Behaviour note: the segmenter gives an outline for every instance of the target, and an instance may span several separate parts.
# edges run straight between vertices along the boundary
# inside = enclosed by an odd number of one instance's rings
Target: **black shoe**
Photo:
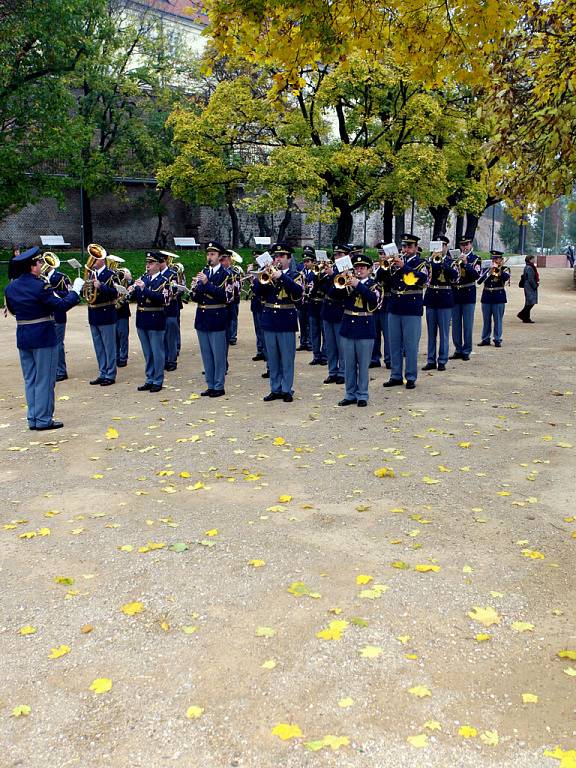
[[[391,363],[386,363],[385,365],[386,369],[391,370]]]
[[[151,383],[145,383],[145,384],[138,387],[137,388],[138,391],[149,391],[152,385]]]
[[[314,359],[308,363],[312,366],[318,365],[322,365],[322,361],[319,359]]]
[[[415,381],[411,380],[408,380],[406,384],[406,389],[415,389],[416,385]]]
[[[490,340],[484,340],[477,344],[477,346],[481,347],[486,346],[490,346]]]
[[[345,378],[342,376],[337,376],[336,375],[334,384],[335,383],[340,385],[345,383]]]
[[[177,369],[177,363],[175,362],[169,362],[171,363],[166,363],[164,367],[164,370],[169,372]]]
[[[451,355],[449,359],[456,360],[460,359],[464,359],[464,357],[463,353],[456,352],[452,355]]]
[[[90,385],[101,385],[101,384],[105,379],[99,377],[95,379],[90,381]]]
[[[524,316],[522,311],[521,310],[518,314],[517,312],[517,317],[523,321],[524,321]]]
[[[438,371],[446,371],[446,365],[444,364],[438,363],[437,368]]]
[[[334,375],[329,375],[323,382],[324,384],[328,384],[337,383],[337,379],[338,377]]]
[[[252,357],[252,360],[255,361],[261,361],[265,360],[265,356],[263,354],[259,353],[256,354],[256,355]]]
[[[282,398],[284,402],[288,403],[293,402],[293,398],[292,394],[288,393],[283,393]]]
[[[29,430],[35,431],[37,429],[36,426],[29,425]]]
[[[498,348],[500,348],[502,345],[503,344],[499,341],[494,341],[494,346]]]
[[[387,387],[402,386],[403,384],[403,380],[399,379],[395,379],[391,378],[386,382],[383,383],[383,387]]]
[[[208,388],[208,389],[200,393],[200,396],[204,397],[208,396],[208,397],[212,395],[213,389]]]
[[[229,343],[230,346],[234,346],[237,345],[237,339],[231,339]]]
[[[118,361],[117,363],[117,367],[122,368],[127,366],[127,361]]]
[[[270,373],[271,372],[267,371],[262,374],[261,373],[261,377],[265,379],[269,379],[270,377]]]
[[[522,321],[525,323],[534,324],[534,321],[530,319],[527,319]]]
[[[371,369],[376,368],[381,368],[381,365],[380,361],[371,361],[369,365],[370,370]]]
[[[328,366],[328,362],[327,358],[322,358],[320,361],[320,365],[326,366],[327,364]]]
[[[100,382],[101,387],[102,386],[109,386],[115,384],[115,379],[105,379]]]
[[[60,382],[68,379],[68,375],[66,374],[55,377],[57,378],[56,379],[56,382]]]
[[[149,388],[149,392],[154,393],[160,392],[163,388],[162,385],[158,385],[152,384]]]
[[[267,396],[263,397],[263,401],[265,402],[269,402],[280,399],[283,399],[283,393],[279,392],[275,393],[274,392],[270,392]]]
[[[301,344],[297,347],[296,351],[309,351],[309,348],[306,346]],[[255,359],[254,357],[253,359]]]
[[[437,367],[436,363],[427,363],[426,365],[422,367],[423,372],[424,371],[435,370],[437,369]]]
[[[212,390],[212,391],[209,396],[213,398],[223,396],[225,395],[225,390],[223,389],[219,389],[221,390]]]
[[[61,428],[64,426],[62,422],[56,421],[52,421],[51,423],[45,426],[39,426],[35,427],[35,431],[40,431],[53,430]]]
[[[354,399],[347,399],[345,398],[338,402],[338,406],[348,406],[356,403],[357,401]]]
[[[367,401],[362,399],[357,401],[357,406],[360,407],[366,407],[367,405]]]
[[[463,354],[460,359],[463,361],[468,361],[470,360],[470,356],[469,355],[465,355]]]

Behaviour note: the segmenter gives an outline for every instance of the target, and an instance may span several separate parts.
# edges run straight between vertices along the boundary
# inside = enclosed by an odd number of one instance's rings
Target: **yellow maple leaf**
[[[439,484],[440,480],[439,479],[435,479],[428,476],[423,476],[422,481],[426,484]]]
[[[418,281],[418,277],[412,272],[409,272],[403,275],[403,281],[405,285],[410,286],[416,285]]]
[[[389,477],[395,477],[395,471],[391,468],[383,466],[375,470],[373,474],[378,478]]]
[[[499,741],[499,737],[496,730],[493,731],[487,730],[480,734],[480,738],[483,743],[489,746],[494,746],[498,745]]]
[[[557,655],[561,658],[566,658],[572,660],[576,660],[576,650],[561,650],[563,651],[559,651]]]
[[[398,569],[409,569],[409,565],[402,561],[394,561],[391,563],[391,567]]]
[[[248,564],[255,568],[263,567],[266,563],[266,561],[265,560],[257,559],[253,559],[248,562]]]
[[[475,636],[475,640],[478,642],[482,642],[487,641],[491,639],[491,635],[486,633],[479,633]]]
[[[114,428],[113,427],[109,427],[105,435],[106,439],[116,439],[120,436],[119,435],[118,431]]]
[[[207,531],[205,531],[205,535],[209,536],[210,537],[214,537],[218,535],[218,529],[211,529]]]
[[[382,652],[382,648],[377,646],[373,646],[367,645],[362,648],[359,652],[362,658],[376,658],[380,656]]]
[[[523,549],[521,552],[523,556],[532,559],[545,559],[545,555],[538,551],[527,549]]]
[[[436,565],[424,564],[420,564],[415,566],[415,571],[423,573],[430,572],[437,572],[441,570],[440,566]]]
[[[348,746],[350,742],[349,738],[344,736],[342,737],[331,735],[325,735],[322,739],[304,743],[305,748],[311,751],[318,751],[326,747],[330,747],[334,751],[338,751],[341,746]]]
[[[280,446],[284,445],[286,442],[286,440],[282,437],[275,437],[273,441],[273,445]]]
[[[522,695],[522,699],[523,703],[537,703],[538,701],[538,696],[534,694],[530,693],[523,693]]]
[[[271,659],[264,661],[261,666],[261,668],[265,669],[270,670],[274,669],[277,665],[276,661],[274,659]]]
[[[121,607],[121,610],[125,615],[130,616],[140,613],[144,610],[144,605],[140,602],[132,602],[126,604]]]
[[[427,746],[428,742],[428,738],[426,734],[419,734],[419,735],[407,737],[407,742],[412,746],[416,748],[423,748]]]
[[[484,608],[478,607],[474,607],[467,615],[472,619],[488,627],[494,624],[500,624],[501,618],[493,608],[489,607]]]
[[[31,708],[29,705],[21,704],[13,708],[10,715],[16,718],[23,716],[28,716],[31,712]]]
[[[416,697],[421,698],[427,697],[432,695],[431,691],[425,686],[418,685],[411,688],[408,692]]]
[[[517,622],[512,622],[511,627],[516,631],[520,633],[522,632],[534,630],[534,625],[528,622],[515,621]]]
[[[462,441],[458,443],[458,447],[465,448],[470,448],[471,444],[470,442]]]
[[[186,711],[186,717],[189,719],[196,719],[201,717],[205,710],[201,707],[195,705],[189,706]]]
[[[191,476],[190,472],[186,471],[183,471],[179,473],[179,477],[187,479],[191,477]]]
[[[67,654],[71,651],[70,647],[66,645],[61,645],[58,647],[52,648],[48,657],[50,659],[57,659]]]
[[[576,750],[564,750],[557,746],[553,751],[549,750],[544,751],[544,756],[559,760],[560,764],[559,768],[576,768]]]
[[[373,581],[373,576],[367,575],[358,575],[356,578],[356,584],[359,585],[365,585]]]
[[[429,720],[424,723],[423,727],[427,729],[433,731],[437,731],[435,730],[441,731],[442,729],[440,722],[433,720]]]
[[[256,629],[255,633],[257,637],[271,638],[276,634],[276,630],[272,629],[273,628],[259,626]]]
[[[468,725],[464,725],[459,728],[458,734],[464,738],[475,738],[477,735],[477,729]]]
[[[355,703],[353,699],[349,697],[344,697],[346,698],[341,698],[338,702],[338,706],[341,708],[347,708],[351,707]]]
[[[279,496],[278,501],[281,503],[287,503],[291,501],[293,497],[290,495],[284,494]]]
[[[93,681],[89,687],[89,689],[98,694],[106,693],[112,689],[113,684],[111,679],[107,678],[98,678]]]
[[[272,728],[272,735],[278,736],[282,740],[288,740],[294,738],[301,738],[303,735],[301,729],[297,724],[280,723]]]
[[[19,631],[19,634],[25,636],[34,634],[38,631],[37,630],[36,628],[30,625],[26,625],[22,627],[21,627]]]
[[[330,640],[340,640],[345,629],[349,626],[349,622],[344,620],[335,620],[330,622],[327,628],[316,633],[316,637],[319,639]]]

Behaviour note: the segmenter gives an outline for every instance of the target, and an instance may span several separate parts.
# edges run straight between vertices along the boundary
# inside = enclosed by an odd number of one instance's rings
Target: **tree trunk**
[[[337,222],[337,227],[334,241],[334,245],[349,243],[351,238],[353,225],[353,218],[351,208],[348,202],[345,200],[335,198],[331,201],[336,209],[337,207],[340,211]]]
[[[457,248],[459,242],[463,235],[464,225],[464,215],[458,215],[456,221],[455,244]]]
[[[286,207],[282,221],[280,223],[278,231],[278,242],[283,242],[288,228],[290,224],[292,217],[293,196],[287,196],[287,202]]]
[[[518,237],[518,242],[517,253],[524,255],[526,251],[526,240],[527,224],[526,217],[522,216],[521,222],[519,226]]]
[[[91,200],[87,193],[85,188],[81,186],[81,219],[83,231],[83,242],[84,248],[89,244],[93,242],[93,228],[91,204]]]
[[[434,220],[432,240],[437,240],[440,236],[445,234],[447,226],[450,209],[446,206],[438,206],[436,207],[430,207],[429,210]]]
[[[385,201],[382,210],[383,232],[383,239],[386,244],[392,242],[393,236],[393,225],[394,217],[393,206],[390,201]]]
[[[399,249],[401,245],[402,235],[406,232],[405,210],[400,213],[396,214],[395,219],[395,236],[394,241]]]
[[[271,229],[266,219],[266,214],[257,214],[257,221],[259,233],[259,236],[264,237],[271,237]]]
[[[238,216],[234,204],[234,194],[232,190],[228,189],[226,191],[226,202],[227,208],[230,218],[232,230],[231,231],[232,248],[237,249],[240,243],[240,233]]]
[[[166,248],[167,240],[167,233],[162,231],[163,225],[163,221],[165,210],[164,206],[161,203],[166,191],[165,189],[161,189],[157,195],[157,225],[153,243],[153,248]]]
[[[466,230],[465,237],[473,241],[474,239],[480,217],[478,215],[468,212],[466,216]]]

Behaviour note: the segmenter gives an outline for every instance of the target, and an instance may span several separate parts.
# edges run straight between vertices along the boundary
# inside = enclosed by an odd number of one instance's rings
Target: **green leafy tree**
[[[499,227],[499,235],[507,250],[510,251],[515,251],[518,245],[520,224],[510,215],[507,209],[504,209],[502,221]]]

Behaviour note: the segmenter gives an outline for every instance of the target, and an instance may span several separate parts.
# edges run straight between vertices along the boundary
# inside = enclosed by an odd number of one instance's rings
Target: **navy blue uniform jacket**
[[[352,290],[338,288],[334,285],[329,291],[329,296],[342,304],[343,311],[342,322],[340,328],[340,335],[345,338],[358,339],[375,339],[375,325],[373,313],[377,309],[380,295],[376,281],[370,277],[364,283],[360,283]]]
[[[282,332],[296,332],[298,328],[298,323],[296,305],[300,300],[303,294],[303,285],[295,279],[300,276],[296,270],[288,270],[281,275],[278,281],[273,281],[263,285],[259,280],[254,283],[255,294],[260,297],[262,302],[261,326],[263,331]]]
[[[118,294],[114,285],[115,273],[107,267],[105,267],[97,278],[101,284],[97,291],[95,304],[88,305],[88,316],[89,324],[96,326],[115,324],[116,320],[116,315],[115,302]]]
[[[206,267],[201,271],[208,276],[208,282],[204,285],[198,282],[190,298],[198,304],[195,319],[195,329],[207,332],[225,331],[227,326],[227,319],[228,315],[227,308],[228,299],[227,292],[225,287],[229,277],[229,272],[221,265],[214,274],[210,276],[210,267]]]
[[[391,295],[389,301],[389,310],[391,314],[411,316],[423,316],[423,290],[427,282],[427,273],[424,259],[418,254],[406,260],[404,265],[395,271],[391,278]],[[414,274],[417,280],[414,285],[407,285],[403,278],[410,273]]]
[[[145,330],[165,330],[166,324],[165,301],[164,291],[167,283],[167,278],[159,273],[153,276],[146,274],[139,278],[145,283],[144,288],[134,287],[133,295],[137,302],[136,319],[136,327]]]

